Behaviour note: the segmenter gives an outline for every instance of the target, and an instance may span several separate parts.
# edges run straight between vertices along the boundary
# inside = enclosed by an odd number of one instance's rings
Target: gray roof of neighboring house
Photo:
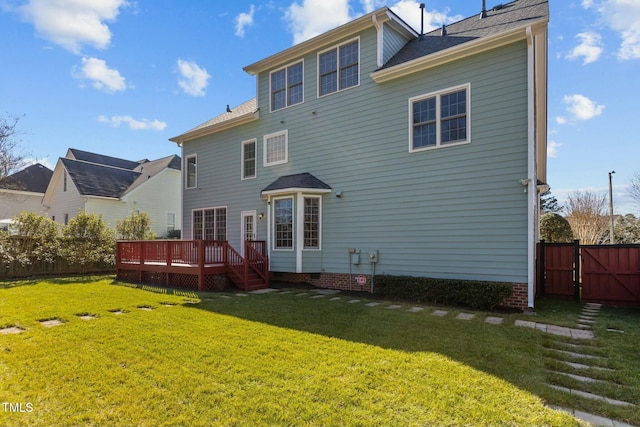
[[[0,182],[0,188],[11,190],[24,191],[38,193],[45,193],[45,192],[53,174],[53,171],[41,164],[37,163],[11,175],[10,175]]]
[[[409,42],[393,57],[381,69],[389,68],[425,56],[477,39],[502,33],[549,17],[549,9],[548,0],[517,0],[488,9],[485,17],[480,20],[480,9],[478,14],[446,26],[446,36],[441,36],[442,29],[437,29]]]
[[[264,192],[280,190],[292,188],[322,189],[332,189],[329,185],[309,173],[299,173],[280,177],[261,191]]]
[[[144,164],[91,153],[84,152],[83,159],[95,159],[109,163],[130,166],[135,163],[136,167],[132,169],[113,166],[103,163],[94,163],[84,160],[79,160],[64,158],[60,159],[81,195],[114,198],[118,198],[137,187],[166,168],[181,170],[181,160],[179,156],[174,155],[153,161],[146,161]]]
[[[97,164],[132,170],[139,166],[140,164],[148,161],[149,160],[144,160],[137,162],[94,153],[84,151],[72,148],[69,149],[76,160]]]

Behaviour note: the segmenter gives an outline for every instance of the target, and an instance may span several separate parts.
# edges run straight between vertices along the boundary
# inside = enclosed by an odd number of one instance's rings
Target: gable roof
[[[261,194],[263,197],[267,195],[287,192],[291,192],[303,190],[311,190],[319,193],[330,192],[332,188],[328,185],[310,173],[300,173],[280,177],[262,190]]]
[[[22,170],[10,175],[0,182],[0,188],[10,190],[38,193],[45,193],[45,192],[53,174],[52,170],[37,162],[36,164],[29,166]]]
[[[142,163],[146,162],[148,160],[143,160],[138,162],[89,152],[76,149],[70,147],[69,151],[72,155],[73,159],[86,162],[125,169],[132,170],[139,166]]]
[[[171,169],[180,171],[182,162],[180,157],[176,155],[170,156],[153,161],[149,161],[138,166],[135,170],[139,175],[126,191],[125,194],[130,192],[141,185],[145,182],[165,169]]]
[[[514,29],[530,25],[538,21],[548,19],[549,13],[548,0],[516,0],[509,3],[497,6],[492,9],[486,11],[486,17],[480,18],[479,14],[445,26],[446,34],[442,36],[442,28],[430,32],[409,42],[380,69],[393,67],[400,64],[463,44],[474,40],[504,33]]]
[[[60,159],[66,170],[80,194],[86,196],[93,196],[113,198],[119,198],[134,182],[141,173],[132,170],[81,161],[65,158]]]

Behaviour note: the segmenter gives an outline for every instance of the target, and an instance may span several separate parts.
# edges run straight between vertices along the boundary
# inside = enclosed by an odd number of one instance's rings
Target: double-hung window
[[[287,197],[289,198],[275,199],[274,202],[273,214],[274,220],[274,249],[288,250],[293,249],[293,197]]]
[[[211,208],[194,210],[192,214],[193,240],[227,240],[227,234],[226,207],[217,207],[215,208]]]
[[[275,111],[283,108],[303,102],[303,62],[302,61],[271,73],[271,111]]]
[[[284,130],[276,133],[265,135],[263,139],[264,143],[263,150],[263,167],[271,166],[288,162],[288,131]]]
[[[188,155],[185,160],[186,165],[185,170],[185,185],[187,189],[194,188],[197,186],[197,155]]]
[[[410,152],[452,145],[462,144],[470,142],[469,134],[470,84],[411,98],[409,102],[410,118]]]
[[[256,148],[256,138],[251,140],[245,141],[242,142],[242,179],[250,179],[256,177],[256,161],[257,157]]]
[[[303,231],[304,235],[304,240],[303,249],[320,249],[320,205],[321,201],[320,197],[304,197],[303,202],[304,213],[303,217],[304,221]]]
[[[357,39],[318,54],[318,95],[323,96],[335,92],[359,85],[359,39]]]

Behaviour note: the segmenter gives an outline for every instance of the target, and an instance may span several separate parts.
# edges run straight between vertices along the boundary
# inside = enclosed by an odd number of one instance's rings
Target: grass
[[[531,316],[504,313],[505,325],[486,325],[483,313],[468,321],[455,320],[456,308],[443,318],[432,316],[430,308],[418,313],[348,303],[346,295],[339,301],[298,297],[295,293],[240,296],[175,291],[148,287],[142,289],[112,281],[112,277],[0,283],[0,327],[17,326],[26,330],[18,335],[0,335],[0,402],[31,403],[33,412],[0,412],[0,425],[144,425],[305,425],[310,426],[347,425],[475,425],[579,425],[572,417],[544,406],[545,402],[574,407],[544,384],[548,380],[547,335],[533,330],[511,326],[516,318],[532,320]],[[638,310],[622,315],[604,310],[597,324],[597,350],[609,356],[608,363],[623,369],[617,378],[630,395],[638,396]],[[589,406],[592,402],[581,402],[584,407],[640,424],[640,417],[621,410]],[[601,332],[610,324],[631,331],[626,335]],[[60,319],[65,324],[45,329],[38,320]],[[544,309],[533,320],[541,322],[546,319]],[[79,315],[90,315],[95,318],[83,321]]]

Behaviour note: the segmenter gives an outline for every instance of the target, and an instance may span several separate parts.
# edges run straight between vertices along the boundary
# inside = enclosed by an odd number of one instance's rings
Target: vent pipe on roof
[[[441,36],[445,36],[447,35],[447,31],[446,26],[447,25],[443,24],[441,30]]]
[[[483,0],[482,3],[482,10],[480,15],[480,19],[486,18],[487,16],[486,4],[486,0]]]
[[[421,26],[420,37],[421,39],[424,35],[424,15],[425,3],[420,3],[419,8],[420,6],[421,12]]]

